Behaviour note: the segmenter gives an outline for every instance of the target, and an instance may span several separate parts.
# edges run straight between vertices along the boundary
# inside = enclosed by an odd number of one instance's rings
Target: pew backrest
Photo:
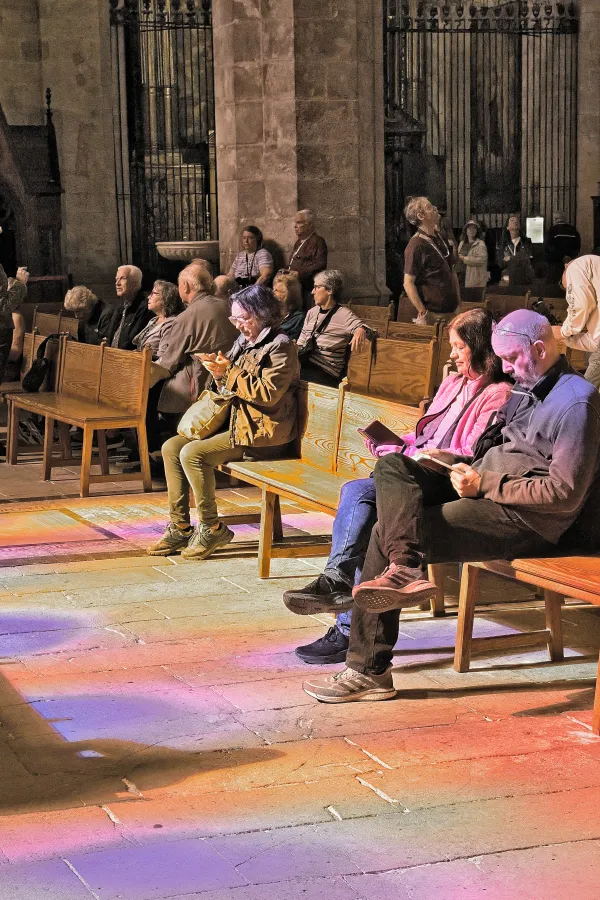
[[[371,396],[383,398],[411,406],[418,406],[424,399],[433,396],[434,386],[439,347],[437,338],[426,342],[419,340],[378,339],[373,349],[367,393]]]
[[[380,335],[385,336],[387,322],[393,317],[394,311],[394,306],[391,302],[385,306],[376,306],[364,304],[358,304],[351,301],[348,304],[349,309],[362,321],[367,325],[377,331]]]
[[[297,393],[299,429],[298,448],[300,457],[312,465],[330,472],[335,471],[336,445],[339,426],[341,400],[339,389],[301,381]]]

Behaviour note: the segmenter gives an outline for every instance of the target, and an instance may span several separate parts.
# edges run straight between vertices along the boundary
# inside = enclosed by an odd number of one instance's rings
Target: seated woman
[[[78,342],[83,343],[97,345],[107,336],[112,310],[105,305],[90,289],[82,285],[78,285],[67,291],[64,300],[64,309],[74,315],[78,323]]]
[[[483,239],[483,233],[481,228],[475,220],[470,220],[466,224],[461,236],[458,248],[458,258],[464,269],[464,287],[469,288],[483,287],[487,285],[489,279],[488,264],[488,254],[486,245]]]
[[[237,292],[232,299],[232,320],[241,334],[226,357],[222,354],[202,354],[202,363],[213,377],[215,390],[233,397],[229,423],[223,430],[202,440],[193,440],[177,435],[163,444],[162,451],[168,491],[170,521],[162,538],[148,549],[149,555],[168,555],[181,551],[186,559],[203,559],[232,540],[233,532],[219,521],[215,493],[215,467],[226,462],[245,458],[272,458],[284,455],[287,445],[296,437],[297,423],[296,389],[299,378],[299,366],[296,344],[279,330],[280,306],[269,289],[255,285]],[[189,487],[193,490],[198,512],[198,525],[195,530],[190,523]]]
[[[424,450],[435,452],[448,450],[457,455],[471,457],[474,446],[496,412],[508,400],[512,387],[505,379],[500,359],[494,354],[491,346],[492,320],[490,313],[482,309],[473,309],[457,315],[450,324],[451,357],[455,362],[457,372],[449,375],[441,384],[427,412],[418,422],[414,432],[403,437],[404,446],[367,444],[368,451],[378,458],[389,453],[403,453],[412,457]],[[359,580],[372,529],[376,521],[375,485],[372,477],[348,482],[343,486],[333,527],[332,548],[324,573],[304,588],[283,593],[285,605],[295,613],[305,615],[321,612],[337,612],[337,622],[324,637],[310,644],[296,648],[296,654],[308,664],[326,664],[344,661],[348,645],[352,599],[351,589]]]
[[[337,387],[346,372],[349,352],[360,352],[365,349],[367,340],[371,340],[376,335],[348,307],[339,305],[343,287],[343,278],[340,271],[329,269],[315,275],[312,293],[316,305],[308,310],[298,341],[298,348],[301,364],[301,376],[304,380]]]
[[[281,270],[275,277],[273,284],[273,294],[279,302],[281,307],[282,319],[280,326],[281,330],[293,340],[297,340],[301,332],[305,317],[303,308],[302,287],[297,275],[293,270]]]
[[[148,297],[148,309],[155,315],[140,332],[132,339],[136,350],[141,351],[147,346],[151,348],[153,362],[158,359],[161,341],[167,336],[178,314],[184,310],[184,306],[179,294],[177,286],[167,281],[157,280],[154,284],[151,292]]]
[[[268,284],[273,274],[273,260],[270,253],[262,247],[263,236],[261,230],[255,226],[251,225],[244,228],[242,235],[242,251],[236,256],[230,269],[228,275],[236,280],[240,287],[245,287],[251,284]]]

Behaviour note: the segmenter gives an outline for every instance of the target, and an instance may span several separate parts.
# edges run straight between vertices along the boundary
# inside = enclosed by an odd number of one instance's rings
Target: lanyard
[[[308,240],[311,236],[310,234],[307,238],[305,238],[294,252],[291,257],[288,266],[289,267],[304,245]]]
[[[427,241],[437,252],[443,260],[447,261],[450,252],[449,248],[443,238],[440,237],[446,251],[444,255],[432,237],[419,230],[418,232],[418,236]]]
[[[250,278],[252,276],[252,272],[257,251],[255,251],[252,257],[252,260],[250,264],[250,266],[248,262],[248,253],[246,253],[246,260],[247,278]]]

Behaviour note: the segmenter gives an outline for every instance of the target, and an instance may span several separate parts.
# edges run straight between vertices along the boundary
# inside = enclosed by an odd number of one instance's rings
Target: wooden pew
[[[439,351],[438,339],[434,338],[426,342],[421,340],[377,339],[373,347],[367,394],[372,397],[378,397],[411,406],[422,406],[432,398],[435,387],[434,383]],[[348,378],[350,389],[354,387]]]
[[[455,671],[464,672],[469,670],[471,653],[547,644],[551,662],[564,659],[561,613],[562,598],[567,597],[600,606],[600,555],[582,557],[568,556],[554,558],[501,560],[463,564],[459,602],[459,610],[454,665]],[[493,637],[477,638],[472,637],[478,590],[478,579],[481,568],[541,589],[544,593],[546,628],[537,631]],[[600,734],[600,663],[599,665],[591,730],[596,734]]]
[[[46,336],[53,334],[60,333],[61,327],[62,312],[54,313],[45,312],[36,307],[34,311],[33,322],[33,328],[39,335]]]
[[[388,321],[393,318],[394,312],[394,305],[391,301],[387,306],[377,306],[364,304],[360,304],[350,301],[347,305],[352,312],[367,325],[377,332],[380,336],[385,336]]]
[[[141,353],[133,353],[108,347],[104,344],[92,346],[70,341],[61,337],[59,372],[56,391],[38,394],[9,394],[7,398],[9,403],[10,439],[7,449],[7,463],[14,466],[17,461],[17,426],[19,410],[23,409],[44,417],[46,425],[43,460],[43,480],[50,480],[52,467],[80,463],[77,459],[53,458],[54,422],[80,427],[83,431],[83,443],[81,463],[80,496],[88,496],[90,483],[109,481],[128,481],[142,479],[144,491],[152,491],[145,423],[145,417],[150,377],[151,353],[148,347]],[[137,433],[140,452],[141,473],[109,474],[105,430],[133,427]],[[97,430],[101,475],[90,475],[93,435]],[[59,445],[64,452],[64,439]],[[64,434],[64,429],[59,426],[59,433]]]
[[[528,291],[524,294],[515,293],[513,294],[502,292],[495,286],[485,290],[485,300],[486,306],[495,317],[499,319],[519,309],[529,309],[532,301],[531,293]]]
[[[366,477],[376,463],[366,451],[363,439],[356,430],[378,418],[399,434],[410,432],[418,420],[420,414],[418,409],[350,392],[344,383],[337,389],[302,382],[298,394],[300,421],[299,458],[256,462],[231,462],[222,468],[243,481],[259,487],[262,491],[259,555],[259,577],[266,578],[270,573],[271,558],[322,556],[329,552],[330,540],[316,537],[282,539],[278,498],[292,499],[304,508],[335,515],[339,501],[339,494],[344,483],[353,478]]]
[[[473,287],[469,288],[465,287],[461,287],[460,290],[461,299],[462,303],[475,304],[484,304],[484,297],[486,289],[485,287]]]

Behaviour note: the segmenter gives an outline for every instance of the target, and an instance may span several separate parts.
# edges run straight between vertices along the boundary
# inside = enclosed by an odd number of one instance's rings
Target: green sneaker
[[[182,557],[186,559],[203,559],[207,557],[217,549],[230,543],[234,537],[234,533],[221,522],[215,532],[208,526],[200,524],[186,547],[182,552]]]
[[[186,548],[195,535],[195,530],[190,526],[186,531],[182,530],[172,523],[169,523],[162,537],[159,541],[147,548],[147,555],[166,556],[180,552]]]

